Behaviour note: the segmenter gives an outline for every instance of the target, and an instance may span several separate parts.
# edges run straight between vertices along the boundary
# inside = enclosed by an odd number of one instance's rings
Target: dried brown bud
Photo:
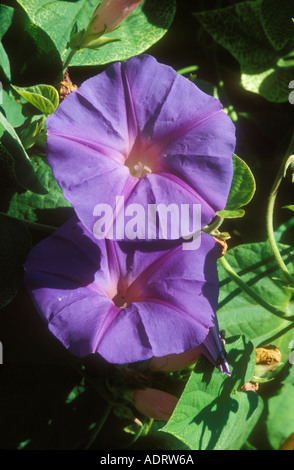
[[[294,450],[294,433],[292,433],[284,443],[281,447],[280,450]]]
[[[274,346],[270,345],[271,346],[256,348],[255,350],[256,360],[256,364],[261,364],[259,363],[268,364],[273,364],[280,363],[282,358],[282,355],[278,348]]]
[[[221,232],[217,230],[215,230],[214,233],[215,240],[218,246],[220,253],[220,257],[224,256],[226,254],[228,247],[227,243],[225,239],[218,238],[218,234],[222,233]]]
[[[243,385],[240,389],[243,391],[257,391],[259,387],[259,384],[257,383],[248,382],[247,384]]]
[[[60,101],[62,101],[71,93],[77,90],[78,89],[77,85],[72,84],[72,82],[64,81],[62,81],[58,83],[57,88],[59,96]]]

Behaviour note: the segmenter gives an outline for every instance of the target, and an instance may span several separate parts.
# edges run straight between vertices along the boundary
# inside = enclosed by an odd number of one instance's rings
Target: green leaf
[[[268,415],[266,421],[267,434],[271,445],[275,449],[279,449],[289,436],[294,433],[294,409],[293,405],[294,401],[294,385],[290,383],[284,383],[278,394],[268,399]]]
[[[294,40],[294,25],[292,19],[294,16],[294,5],[292,0],[279,0],[279,3],[275,0],[262,0],[260,7],[261,19],[264,30],[269,40],[275,49],[280,50],[286,45],[289,40]]]
[[[181,440],[193,450],[238,450],[246,440],[259,418],[263,407],[261,398],[254,392],[242,392],[240,387],[251,379],[255,364],[254,346],[243,337],[228,338],[226,346],[227,358],[231,368],[232,376],[222,375],[205,357],[196,362],[196,366],[189,379],[182,395],[168,423],[161,430],[170,433]]]
[[[261,0],[256,0],[252,1],[246,1],[224,8],[206,11],[194,14],[197,19],[213,38],[217,42],[228,50],[242,66],[243,73],[258,73],[267,68],[271,64],[276,62],[278,55],[270,43],[262,27],[260,17],[260,6]]]
[[[287,206],[283,206],[283,208],[290,209],[288,210],[294,211],[294,205],[285,205]]]
[[[277,242],[280,242],[285,244],[290,243],[293,239],[293,237],[294,217],[292,217],[284,223],[279,226],[275,231],[275,238]],[[288,241],[288,242],[283,239],[287,238],[291,241]]]
[[[11,60],[10,64],[13,81],[16,85],[23,84],[36,84],[41,83],[52,84],[60,80],[60,76],[62,68],[62,62],[58,50],[49,35],[39,27],[32,23],[25,11],[14,2],[16,5],[11,26],[5,35],[5,48]]]
[[[218,317],[220,328],[225,330],[229,336],[243,334],[253,342],[255,348],[268,338],[275,335],[289,325],[288,321],[282,319],[271,313],[242,291],[230,277],[220,263],[218,268],[220,288],[218,311]],[[293,315],[294,307],[291,294],[278,279],[281,277],[268,242],[240,245],[228,251],[225,256],[230,265],[246,284],[252,288],[256,293],[269,303],[287,314]],[[290,272],[294,273],[294,248],[279,243],[279,249]],[[277,347],[281,347],[282,353],[289,355],[285,349],[284,336],[278,341],[273,342]],[[294,334],[294,328],[287,337],[288,342]],[[282,361],[286,364],[287,358],[283,357]]]
[[[35,172],[43,186],[47,191],[46,195],[36,194],[29,190],[22,192],[15,192],[10,201],[7,213],[10,216],[24,221],[40,223],[40,224],[52,226],[52,229],[56,228],[68,219],[73,213],[70,203],[63,197],[63,193],[53,176],[51,168],[48,164],[46,158],[32,155],[31,159]]]
[[[281,44],[286,44],[284,34],[288,35],[284,19],[289,17],[289,9],[283,12],[282,7],[274,1],[255,0],[257,1],[245,1],[229,7],[194,14],[198,20],[213,38],[217,42],[231,53],[241,65],[241,84],[247,90],[261,95],[269,101],[276,102],[287,102],[289,93],[288,86],[293,74],[293,68],[290,60],[282,60],[289,55],[289,50],[280,49]],[[272,8],[275,3],[274,11],[281,11],[270,23],[269,18],[270,14],[266,9],[270,2]],[[291,42],[288,46],[291,50]],[[278,20],[278,16],[282,21]]]
[[[189,450],[189,447],[180,440],[176,438],[172,435],[168,433],[159,432],[166,422],[158,421],[154,420],[145,435],[141,434],[139,439],[127,449],[130,451],[133,450],[147,450],[154,449],[166,451],[173,451],[177,450],[180,451],[184,451]]]
[[[247,205],[251,200],[255,192],[256,188],[255,180],[253,174],[248,166],[241,158],[234,154],[233,159],[233,178],[230,191],[225,209],[217,213],[218,216],[225,218],[235,218],[244,216],[245,211],[240,209],[243,206]]]
[[[236,155],[233,155],[233,178],[231,187],[226,206],[226,210],[235,210],[240,208],[246,205],[250,202],[254,195],[256,189],[256,185],[254,177],[250,169],[246,163],[242,159]]]
[[[0,29],[0,40],[1,40],[9,28],[12,22],[13,15],[14,11],[14,9],[8,6],[4,5],[0,5],[0,14],[1,18]]]
[[[0,257],[1,261],[0,272],[0,309],[1,309],[10,303],[10,302],[16,295],[22,279],[22,266],[32,246],[30,234],[26,227],[23,223],[5,216],[0,215]]]
[[[5,75],[8,79],[9,81],[11,78],[10,65],[8,57],[3,46],[0,41],[0,67],[2,68]]]
[[[23,108],[20,102],[16,100],[12,93],[8,93],[8,92],[2,89],[2,104],[0,101],[0,110],[4,115],[7,120],[14,129],[20,126],[24,123],[25,119],[23,112]]]
[[[37,85],[29,87],[18,87],[14,85],[11,85],[14,90],[20,95],[44,114],[49,115],[54,113],[59,103],[59,98],[57,90],[53,86],[40,84],[41,85]]]
[[[18,136],[13,128],[1,112],[0,113],[0,141],[2,145],[14,160],[14,170],[17,181],[23,187],[43,195],[45,191],[34,171],[32,164]]]
[[[18,183],[17,182],[15,174],[14,161],[10,154],[7,151],[4,146],[0,143],[0,188],[5,186],[5,183],[9,183],[14,186]]]
[[[241,85],[248,91],[259,94],[269,101],[280,103],[287,102],[290,95],[289,84],[294,75],[294,67],[280,67],[277,65],[267,69],[259,73],[255,74],[241,73]]]
[[[43,116],[35,115],[26,123],[26,127],[22,130],[21,135],[21,140],[25,149],[31,148],[37,141],[37,140],[41,135],[45,137],[46,141],[47,141],[46,118]]]
[[[230,218],[228,219],[235,218],[239,218],[244,216],[245,215],[245,211],[241,209],[232,210],[228,210],[224,209],[225,210],[218,211],[216,215],[223,218]]]
[[[1,66],[6,77],[10,80],[11,78],[10,65],[8,57],[4,48],[2,44],[1,45],[1,41],[3,37],[11,25],[14,11],[14,9],[5,5],[0,5],[0,16],[1,20],[0,25],[0,68]]]
[[[290,341],[288,345],[289,356],[288,361],[291,365],[289,369],[287,377],[283,380],[283,383],[289,383],[293,385],[294,385],[294,341]]]
[[[121,41],[109,44],[98,50],[85,49],[80,53],[76,53],[70,65],[95,65],[128,59],[132,56],[141,53],[158,41],[167,31],[174,17],[176,6],[176,0],[145,0],[121,25],[117,30],[110,33],[108,37],[121,39]],[[33,22],[45,31],[51,37],[64,60],[66,59],[67,44],[70,38],[70,34],[77,21],[79,30],[86,28],[97,5],[97,0],[80,0],[73,2],[62,2],[55,0],[18,0]]]

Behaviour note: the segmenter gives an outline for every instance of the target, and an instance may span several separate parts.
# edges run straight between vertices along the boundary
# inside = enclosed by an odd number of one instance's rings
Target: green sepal
[[[267,364],[256,364],[253,375],[251,379],[251,382],[258,383],[266,383],[270,381],[274,380],[276,374],[279,373],[284,364],[283,362],[279,362],[281,363]]]
[[[103,34],[104,35],[107,31],[107,27],[105,26],[104,30],[99,33],[91,34],[89,34],[85,28],[80,31],[79,32],[75,23],[71,33],[70,40],[68,44],[68,47],[75,51],[78,51],[84,48],[95,48],[97,47],[92,47],[91,45],[97,42]],[[106,45],[109,42],[113,42],[113,38],[110,38],[110,41],[105,42]],[[97,46],[100,47],[102,46]]]
[[[87,44],[87,46],[83,46],[84,48],[93,49],[97,49],[104,46],[105,45],[110,43],[117,42],[121,41],[121,38],[115,38],[99,37],[98,39],[94,40]]]

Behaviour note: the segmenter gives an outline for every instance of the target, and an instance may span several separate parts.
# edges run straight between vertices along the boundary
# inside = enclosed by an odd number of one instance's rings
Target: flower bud
[[[178,402],[177,397],[163,391],[151,388],[147,388],[143,390],[138,390],[134,392],[132,397],[134,406],[138,411],[144,415],[157,420],[164,421],[168,421],[176,406]]]
[[[173,372],[195,364],[201,353],[200,348],[196,347],[192,349],[180,354],[171,354],[166,356],[160,357],[153,357],[149,363],[148,368],[154,371],[164,372],[168,373],[169,372]]]
[[[251,380],[252,382],[259,383],[267,382],[273,379],[277,372],[279,371],[283,364],[282,359],[282,355],[278,348],[271,345],[266,347],[260,347],[255,349],[256,364],[253,376]]]
[[[121,39],[109,37],[100,37],[105,34],[114,31],[135,9],[144,0],[104,0],[95,10],[89,23],[86,30],[78,31],[76,24],[71,33],[70,40],[68,44],[72,50],[78,50],[85,48],[96,49],[111,42],[121,41],[119,40]]]
[[[59,96],[60,101],[63,101],[69,94],[78,89],[77,85],[64,81],[58,83],[57,88]]]
[[[264,347],[260,347],[255,349],[256,360],[256,364],[261,364],[259,363],[268,364],[276,364],[281,362],[282,356],[281,352],[276,347],[271,345],[271,346]]]
[[[135,9],[143,0],[104,0],[95,10],[88,27],[86,31],[90,34],[100,34],[104,31],[108,33],[112,31],[118,27]]]
[[[254,391],[256,392],[259,388],[259,384],[257,383],[249,382],[240,387],[240,390],[243,391]]]
[[[64,74],[64,78],[63,81],[59,82],[57,86],[57,88],[59,96],[60,101],[64,100],[69,94],[78,89],[77,85],[74,85],[71,81],[70,77],[69,76],[68,70],[66,70]]]

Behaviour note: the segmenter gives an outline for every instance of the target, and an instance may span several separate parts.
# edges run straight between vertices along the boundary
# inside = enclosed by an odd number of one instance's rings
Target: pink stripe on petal
[[[147,149],[147,151],[152,151],[154,148],[160,154],[171,144],[177,140],[182,136],[186,134],[193,129],[216,115],[225,112],[221,109],[218,110],[208,115],[200,118],[198,118],[191,122],[189,122],[183,125],[179,126],[179,128],[157,139],[155,143],[150,145]]]
[[[109,310],[105,316],[105,317],[101,326],[98,334],[95,339],[94,344],[93,351],[97,352],[101,341],[108,329],[111,324],[117,316],[120,313],[121,309],[114,305],[109,309]]]
[[[130,297],[139,298],[144,296],[143,291],[144,293],[144,285],[146,285],[150,279],[160,268],[162,266],[177,252],[182,249],[181,244],[176,247],[165,252],[162,256],[157,259],[144,270],[128,288],[128,293]]]
[[[123,155],[115,149],[107,146],[108,145],[100,143],[79,137],[75,137],[66,135],[59,133],[52,134],[57,137],[71,141],[86,147],[95,150],[98,154],[97,156],[98,158],[100,153],[105,157],[112,159],[120,164],[124,164],[125,160],[125,156]]]
[[[193,188],[182,179],[180,179],[177,175],[170,173],[160,171],[158,174],[166,178],[180,187],[186,191],[190,194],[195,197],[195,202],[199,203],[207,208],[207,210],[211,213],[211,217],[213,217],[214,216],[216,211],[212,208],[204,198],[200,196],[196,189]]]

